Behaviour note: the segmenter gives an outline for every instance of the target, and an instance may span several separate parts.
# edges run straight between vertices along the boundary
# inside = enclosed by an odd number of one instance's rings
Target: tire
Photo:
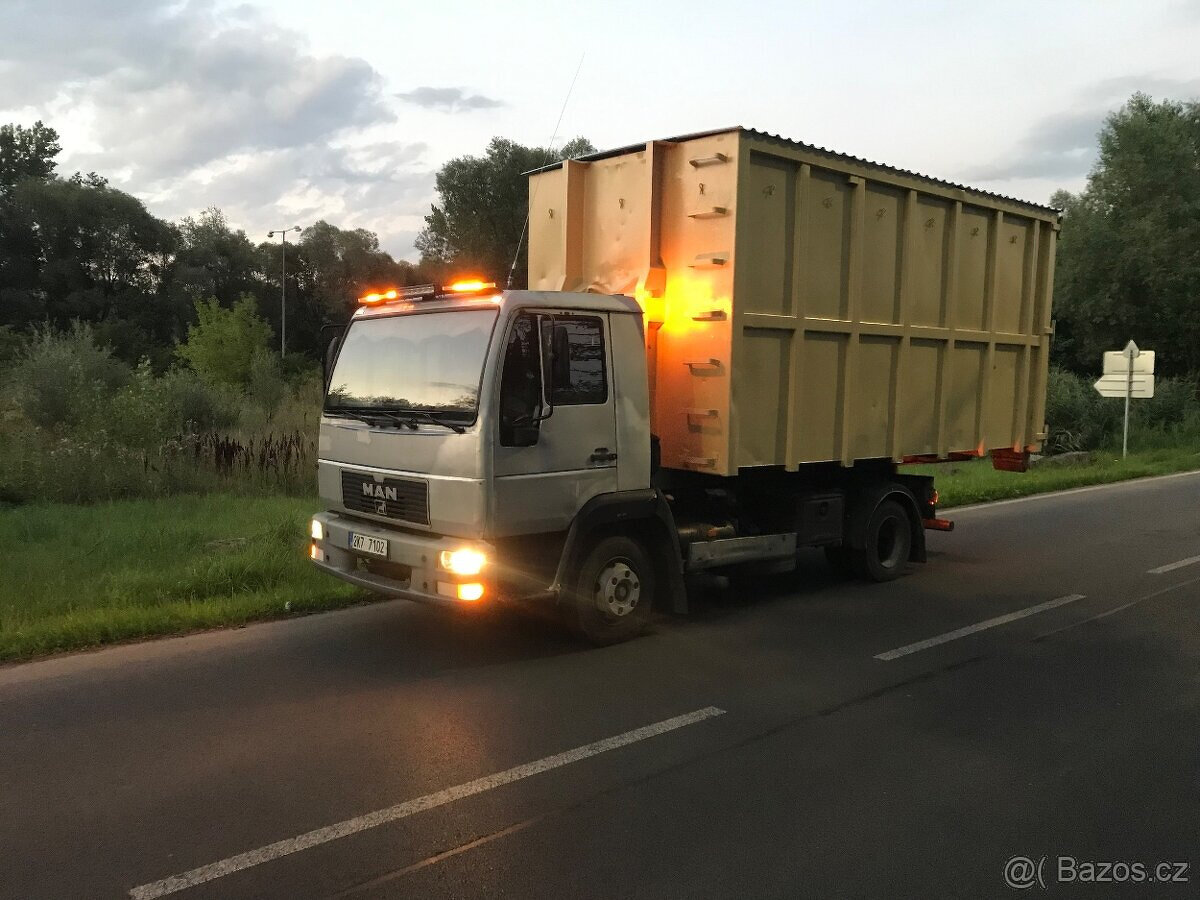
[[[601,539],[586,556],[567,600],[566,614],[570,628],[595,646],[615,644],[632,638],[644,631],[651,618],[655,592],[653,567],[648,555],[639,543],[625,536],[609,536]]]
[[[899,503],[890,500],[879,504],[868,521],[863,549],[855,552],[854,562],[861,576],[876,582],[886,582],[899,577],[907,568],[912,545],[912,524],[906,511]]]

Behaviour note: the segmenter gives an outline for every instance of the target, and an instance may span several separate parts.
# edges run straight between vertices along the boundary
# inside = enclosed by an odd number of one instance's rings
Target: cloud
[[[973,168],[963,173],[962,177],[974,181],[1007,181],[1019,179],[1076,178],[1089,173],[1097,155],[1098,135],[1107,116],[1126,102],[1134,92],[1141,91],[1157,98],[1181,99],[1195,97],[1200,91],[1200,80],[1179,80],[1148,76],[1122,76],[1095,83],[1080,93],[1076,107],[1039,120],[1015,146],[1007,158]]]
[[[1108,110],[1089,109],[1084,111],[1070,111],[1045,118],[1038,122],[1017,145],[1009,158],[973,168],[964,173],[962,177],[975,181],[1001,181],[1025,178],[1071,177],[1088,173],[1096,154],[1096,138]]]
[[[155,213],[173,218],[216,204],[249,230],[277,226],[278,215],[321,217],[350,226],[376,220],[396,235],[412,230],[417,211],[427,209],[434,175],[422,169],[424,144],[363,140],[396,120],[381,75],[362,58],[312,53],[302,36],[281,26],[247,5],[232,8],[204,0],[109,0],[103,4],[87,0],[5,0],[0,6],[0,32],[6,36],[0,79],[0,109],[81,126],[79,134],[64,135],[61,170],[93,170],[112,178],[116,185],[146,199]]]
[[[295,147],[230,157],[214,165],[195,170],[150,199],[153,209],[173,219],[192,214],[214,203],[213,196],[226,198],[219,204],[231,223],[244,228],[253,241],[263,240],[268,229],[308,225],[322,217],[343,228],[365,227],[380,235],[381,245],[399,255],[410,255],[414,234],[423,225],[422,216],[434,198],[434,173],[422,165],[426,145],[388,141],[356,146]]]
[[[409,92],[397,93],[395,96],[405,101],[427,109],[450,112],[455,112],[494,108],[502,106],[502,101],[478,94],[468,94],[462,88],[421,86]]]

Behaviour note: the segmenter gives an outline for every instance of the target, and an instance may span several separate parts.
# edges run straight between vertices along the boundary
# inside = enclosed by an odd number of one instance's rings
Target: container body
[[[809,463],[948,458],[997,450],[1037,450],[1043,437],[1054,255],[1059,224],[1056,210],[969,189],[751,131],[732,129],[572,161],[530,177],[530,289],[630,293],[644,308],[653,433],[660,436],[663,466],[730,476],[747,467],[781,466],[791,471]]]

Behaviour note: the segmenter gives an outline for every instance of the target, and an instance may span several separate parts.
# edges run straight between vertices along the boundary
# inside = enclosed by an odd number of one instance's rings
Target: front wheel
[[[625,536],[611,536],[600,540],[585,558],[568,600],[567,614],[569,623],[574,630],[595,645],[614,644],[634,637],[644,630],[651,616],[655,589],[653,570],[649,557],[639,543]]]

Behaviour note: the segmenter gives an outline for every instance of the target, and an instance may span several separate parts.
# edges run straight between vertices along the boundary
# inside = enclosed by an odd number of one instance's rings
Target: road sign
[[[1124,375],[1129,372],[1131,367],[1134,374],[1153,374],[1155,363],[1155,351],[1141,351],[1132,360],[1132,367],[1130,358],[1125,351],[1111,351],[1103,353],[1103,375]]]
[[[1125,406],[1123,437],[1123,458],[1127,453],[1131,398],[1145,399],[1152,398],[1154,389],[1154,352],[1141,350],[1134,341],[1130,340],[1123,350],[1103,353],[1103,375],[1093,386],[1103,397],[1124,398]]]
[[[1094,383],[1094,387],[1102,396],[1112,398],[1124,398],[1127,394],[1134,399],[1148,399],[1154,397],[1154,376],[1150,374],[1133,374],[1125,372],[1111,374],[1107,373]]]

